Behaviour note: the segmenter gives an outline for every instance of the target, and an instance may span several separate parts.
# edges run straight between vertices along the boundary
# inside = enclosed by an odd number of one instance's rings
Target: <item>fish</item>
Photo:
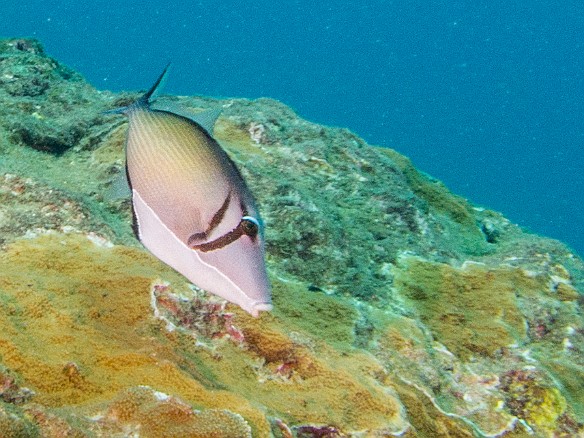
[[[131,192],[135,231],[139,240],[153,255],[180,273],[196,286],[239,306],[254,317],[272,309],[271,292],[265,264],[265,249],[264,224],[253,196],[238,168],[210,133],[220,111],[210,111],[196,114],[180,105],[159,103],[155,99],[169,71],[168,64],[152,87],[132,105],[111,111],[128,116],[129,121],[125,148],[126,162],[126,175]]]

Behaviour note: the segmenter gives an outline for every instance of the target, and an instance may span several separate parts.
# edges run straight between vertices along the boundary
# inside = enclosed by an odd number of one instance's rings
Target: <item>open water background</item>
[[[169,59],[174,67],[164,91],[170,94],[276,98],[293,107],[302,117],[320,123],[350,128],[371,143],[391,147],[410,157],[417,167],[446,183],[455,192],[477,204],[503,212],[511,220],[540,234],[559,239],[584,255],[584,6],[581,1],[499,0],[448,1],[416,0],[321,1],[291,0],[285,2],[214,0],[188,1],[41,1],[0,2],[0,37],[33,36],[41,40],[49,54],[82,73],[95,87],[114,91],[147,89]]]

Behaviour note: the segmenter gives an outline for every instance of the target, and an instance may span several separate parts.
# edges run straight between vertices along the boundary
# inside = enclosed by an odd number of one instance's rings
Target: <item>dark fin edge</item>
[[[171,64],[170,61],[166,66],[163,71],[158,78],[151,88],[134,103],[128,106],[121,107],[110,110],[104,111],[102,113],[103,115],[122,114],[127,114],[128,110],[137,105],[149,106],[150,102],[156,98],[156,96],[162,88],[164,82],[167,76],[169,68]]]
[[[153,85],[138,101],[142,104],[149,105],[150,101],[155,99],[162,86],[165,81],[171,63],[169,62],[166,66],[161,74]]]

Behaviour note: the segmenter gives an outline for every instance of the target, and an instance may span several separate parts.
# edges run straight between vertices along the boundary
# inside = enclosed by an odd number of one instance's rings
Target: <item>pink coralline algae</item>
[[[166,322],[169,329],[179,328],[192,332],[195,337],[201,337],[209,339],[217,339],[227,337],[235,343],[243,343],[244,335],[234,324],[234,314],[225,311],[226,302],[212,297],[208,298],[196,293],[190,298],[185,298],[173,293],[171,286],[165,283],[155,283],[152,288],[153,306],[156,316]]]
[[[304,425],[302,426],[298,426],[294,428],[296,432],[298,438],[335,438],[342,437],[340,433],[335,427],[329,426],[320,426]]]
[[[34,392],[27,388],[18,386],[13,378],[0,372],[0,400],[6,403],[16,404],[20,404],[24,403],[29,400],[34,396]]]

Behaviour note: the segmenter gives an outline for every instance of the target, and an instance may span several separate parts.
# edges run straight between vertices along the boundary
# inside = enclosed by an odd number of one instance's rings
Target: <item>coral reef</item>
[[[584,433],[584,263],[562,243],[529,234],[494,211],[477,208],[413,166],[410,161],[393,150],[370,146],[349,131],[307,123],[278,101],[189,97],[161,97],[200,110],[220,106],[224,108],[214,135],[241,168],[259,202],[266,224],[267,262],[274,295],[274,311],[256,319],[195,287],[145,251],[132,236],[130,203],[110,196],[112,182],[123,169],[124,118],[102,115],[103,111],[132,101],[138,94],[115,94],[94,90],[81,76],[47,56],[39,42],[28,39],[0,40],[0,227],[0,437],[298,437],[577,436]]]

